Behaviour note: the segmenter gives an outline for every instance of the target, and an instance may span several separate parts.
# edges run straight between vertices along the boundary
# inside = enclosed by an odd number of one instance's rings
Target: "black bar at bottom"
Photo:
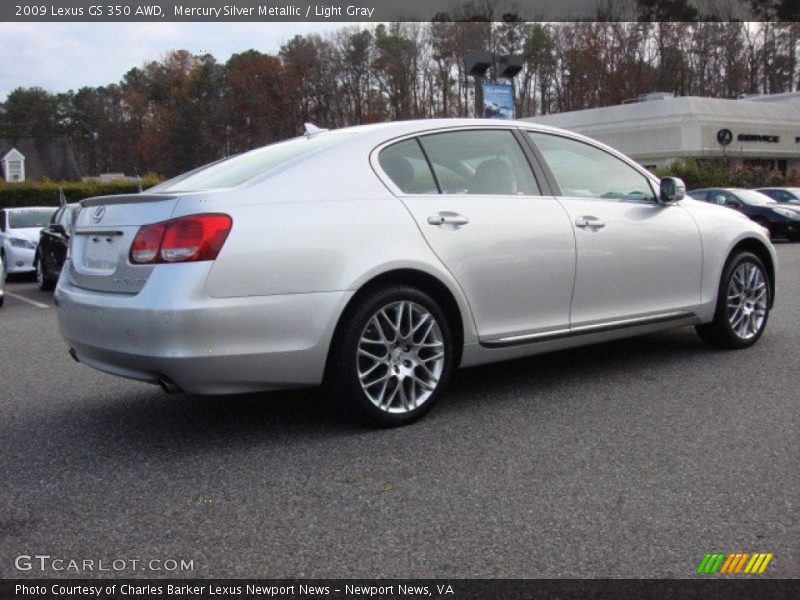
[[[501,580],[428,579],[338,580],[150,579],[18,579],[0,581],[0,597],[4,600],[72,600],[93,598],[100,600],[220,600],[233,599],[266,600],[301,599],[318,600],[386,600],[390,599],[421,600],[525,599],[598,600],[634,599],[641,600],[698,599],[728,599],[779,600],[800,598],[800,580],[725,578],[712,575],[696,579],[663,579]]]

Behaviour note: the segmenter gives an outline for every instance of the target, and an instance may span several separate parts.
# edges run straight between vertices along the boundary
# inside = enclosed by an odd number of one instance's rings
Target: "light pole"
[[[483,85],[486,74],[493,66],[497,78],[509,79],[511,86],[511,95],[513,101],[513,79],[522,69],[523,61],[522,56],[510,54],[499,55],[484,51],[469,50],[465,56],[465,64],[468,75],[473,77],[475,81],[475,117],[485,117]]]

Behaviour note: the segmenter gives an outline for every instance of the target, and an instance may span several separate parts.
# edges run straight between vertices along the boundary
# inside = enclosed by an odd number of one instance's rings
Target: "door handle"
[[[594,231],[605,227],[605,223],[598,218],[593,216],[588,215],[586,216],[578,217],[575,221],[575,226],[584,229],[588,229]]]
[[[469,223],[469,219],[466,217],[457,213],[444,211],[434,215],[432,215],[427,218],[427,222],[432,225],[439,226],[445,225],[460,226],[465,225]]]

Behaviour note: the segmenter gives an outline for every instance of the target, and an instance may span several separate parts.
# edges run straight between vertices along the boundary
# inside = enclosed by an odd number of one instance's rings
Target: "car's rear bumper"
[[[220,394],[315,385],[322,381],[326,357],[337,318],[351,295],[349,291],[260,297],[214,298],[191,292],[193,285],[182,285],[182,279],[196,281],[204,267],[195,265],[168,265],[154,271],[144,289],[135,295],[91,291],[73,286],[65,272],[61,277],[56,293],[60,332],[79,361],[100,370],[124,377],[156,383],[165,382],[188,392],[204,394]]]

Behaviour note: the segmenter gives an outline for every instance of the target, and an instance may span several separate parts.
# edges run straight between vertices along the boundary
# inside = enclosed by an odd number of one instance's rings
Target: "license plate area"
[[[122,232],[113,231],[109,232],[95,232],[82,234],[83,240],[82,267],[88,271],[107,273],[114,272],[117,266],[119,261],[123,237]]]

